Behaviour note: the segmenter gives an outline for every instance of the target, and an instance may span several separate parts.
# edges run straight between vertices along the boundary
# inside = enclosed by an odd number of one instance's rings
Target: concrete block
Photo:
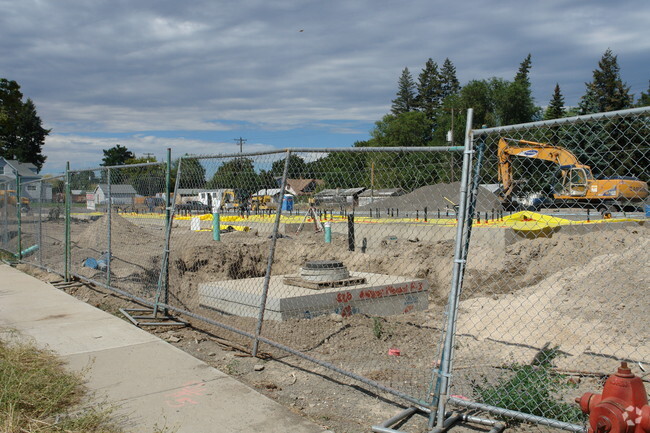
[[[346,316],[359,313],[377,316],[384,316],[424,310],[428,307],[428,281],[420,279],[352,271],[351,278],[366,278],[366,283],[347,287],[331,288],[317,290],[287,285],[283,283],[284,276],[274,276],[270,279],[265,312],[265,318],[273,320],[285,320],[299,318],[310,318],[325,314],[339,314]],[[229,314],[246,317],[257,317],[262,297],[264,277],[204,283],[198,286],[200,305]]]

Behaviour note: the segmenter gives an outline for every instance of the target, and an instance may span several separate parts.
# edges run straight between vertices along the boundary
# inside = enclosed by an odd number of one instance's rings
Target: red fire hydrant
[[[585,393],[582,397],[576,399],[584,413],[589,414],[589,433],[650,433],[650,407],[648,403],[647,395],[641,378],[635,376],[628,367],[626,362],[622,362],[616,374],[610,376],[605,382],[602,394]]]

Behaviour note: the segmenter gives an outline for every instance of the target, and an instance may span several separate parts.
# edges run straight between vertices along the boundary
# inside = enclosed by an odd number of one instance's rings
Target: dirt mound
[[[360,210],[379,207],[380,209],[389,208],[395,208],[400,210],[412,212],[418,210],[422,212],[425,207],[427,207],[430,217],[439,210],[444,213],[446,209],[453,210],[452,202],[457,205],[459,201],[460,182],[454,182],[449,184],[442,184],[430,185],[419,188],[408,194],[401,196],[387,198],[375,203],[360,207]],[[501,202],[495,194],[480,186],[478,195],[476,210],[482,212],[491,212],[492,210],[501,209]]]
[[[111,239],[122,244],[125,242],[130,243],[140,243],[150,241],[149,233],[144,229],[117,214],[111,214]],[[104,215],[89,223],[73,240],[81,246],[94,246],[107,245],[108,233],[107,227],[108,219],[106,215]],[[73,227],[73,236],[75,231]]]
[[[135,288],[139,285],[151,286],[157,283],[160,266],[159,262],[164,244],[164,237],[162,231],[154,232],[132,223],[120,215],[115,214],[111,215],[111,273],[116,277],[115,284],[123,288],[125,283]],[[103,278],[103,272],[83,266],[84,259],[89,258],[99,259],[108,248],[108,240],[107,229],[108,219],[105,215],[90,223],[78,234],[72,229],[72,245],[73,271],[89,278]]]
[[[541,242],[527,242],[512,248],[509,253],[534,254],[526,272],[522,271],[521,277],[539,272],[537,283],[510,293],[472,298],[462,302],[458,328],[461,334],[469,335],[492,357],[505,361],[512,353],[495,344],[479,344],[497,339],[523,348],[532,342],[550,342],[571,355],[566,361],[568,366],[577,362],[575,357],[583,357],[596,352],[601,359],[614,356],[624,344],[629,355],[648,359],[650,353],[644,340],[650,321],[647,312],[650,308],[650,298],[644,294],[650,289],[650,282],[644,272],[639,270],[639,263],[648,263],[650,259],[650,240],[644,228],[587,234],[582,236],[559,236],[546,245]],[[588,248],[596,236],[600,236],[599,249]],[[603,243],[602,236],[607,236],[609,242]],[[602,367],[595,363],[593,368]],[[583,362],[596,362],[592,359]]]

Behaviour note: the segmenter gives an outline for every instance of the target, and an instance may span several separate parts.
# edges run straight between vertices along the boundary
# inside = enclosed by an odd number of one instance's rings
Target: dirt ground
[[[555,366],[580,386],[562,399],[568,400],[587,390],[599,391],[603,376],[612,372],[620,358],[650,366],[650,355],[646,335],[650,326],[647,265],[650,257],[650,234],[647,225],[592,226],[578,233],[556,233],[550,238],[524,239],[500,250],[486,243],[471,247],[459,312],[455,358],[457,370],[452,394],[470,395],[472,381],[480,377],[495,377],[505,365],[530,363],[544,346],[558,347],[562,354]],[[322,243],[322,234],[307,232],[278,239],[273,266],[273,275],[295,274],[298,262],[333,259],[342,261],[352,270],[425,279],[430,287],[428,309],[383,318],[355,315],[325,314],[308,320],[264,321],[263,336],[387,386],[426,399],[431,370],[436,364],[453,257],[453,240],[429,241],[387,236],[379,247],[363,253],[346,251],[347,238],[335,235],[332,244]],[[250,339],[194,319],[188,328],[145,327],[149,331],[249,385],[291,409],[337,432],[365,432],[407,406],[399,398],[272,347],[261,345],[263,359],[250,357]],[[270,239],[253,231],[222,233],[222,242],[214,243],[211,233],[176,228],[171,237],[169,304],[253,334],[256,319],[227,316],[200,307],[196,290],[200,283],[265,276]],[[162,228],[113,215],[112,220],[113,256],[110,282],[120,289],[152,301],[155,297],[165,236]],[[86,257],[99,257],[105,244],[105,217],[96,220],[73,223],[73,273],[104,282],[106,273],[80,265]],[[89,303],[119,316],[118,308],[135,304],[129,299],[86,283],[63,289]],[[45,223],[52,245],[43,248],[42,256],[45,263],[60,261],[61,222],[51,221]],[[401,428],[412,433],[427,431],[425,419],[417,416]],[[21,268],[49,281],[61,278],[21,264]],[[400,348],[401,357],[387,355],[390,348]],[[466,431],[483,431],[478,426]]]

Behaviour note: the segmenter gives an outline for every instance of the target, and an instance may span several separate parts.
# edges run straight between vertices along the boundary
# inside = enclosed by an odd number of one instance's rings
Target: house
[[[30,163],[22,163],[14,159],[11,160],[0,157],[0,183],[8,182],[11,186],[7,189],[15,189],[16,175],[20,176],[22,196],[29,198],[31,202],[38,202],[39,200],[48,201],[52,201],[52,186],[47,182],[39,182],[43,178],[38,173],[37,167]]]
[[[357,188],[337,189],[325,189],[314,195],[317,204],[321,205],[330,206],[334,205],[341,206],[358,206],[359,198],[359,194],[363,192],[366,188],[364,187],[355,187]]]
[[[309,195],[313,194],[317,187],[326,183],[321,179],[286,179],[286,186],[288,191],[295,196]]]
[[[113,204],[130,205],[133,207],[137,193],[133,186],[129,184],[111,184],[110,193],[111,191],[111,203]],[[106,204],[108,192],[108,184],[98,184],[94,191],[94,200],[95,204]]]
[[[87,196],[85,190],[78,190],[74,189],[72,190],[71,191],[71,199],[72,203],[86,203],[87,199]]]
[[[388,189],[369,189],[362,192],[359,196],[358,202],[359,206],[363,206],[379,202],[389,197],[393,197],[400,196],[405,194],[404,190],[400,188],[392,188]]]

